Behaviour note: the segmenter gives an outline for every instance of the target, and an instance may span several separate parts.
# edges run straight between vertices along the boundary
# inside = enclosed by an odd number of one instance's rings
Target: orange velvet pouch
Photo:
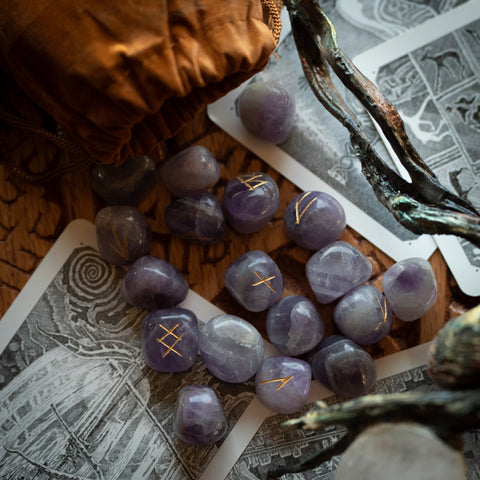
[[[175,134],[204,106],[230,91],[264,67],[276,43],[261,0],[194,0],[0,0],[0,68],[40,107],[65,129],[73,140],[98,161],[118,164],[128,157],[148,153],[158,142]]]

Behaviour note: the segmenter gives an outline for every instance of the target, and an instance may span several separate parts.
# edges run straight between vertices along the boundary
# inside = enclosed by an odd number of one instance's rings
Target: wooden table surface
[[[318,308],[326,327],[326,335],[336,331],[331,318],[334,304],[321,305],[316,302],[305,276],[305,264],[311,253],[294,245],[285,235],[282,216],[286,206],[299,192],[298,188],[212,123],[204,111],[176,137],[162,144],[159,157],[166,158],[191,145],[200,144],[211,150],[221,167],[221,179],[214,190],[221,201],[226,182],[239,174],[249,171],[265,171],[277,181],[280,191],[280,208],[272,221],[259,232],[251,235],[241,235],[228,228],[223,242],[210,246],[201,246],[176,238],[169,233],[163,218],[164,209],[171,199],[159,180],[154,188],[138,206],[147,216],[153,232],[152,254],[167,260],[180,269],[186,277],[192,289],[228,313],[236,314],[250,321],[266,336],[265,321],[266,313],[249,313],[234,302],[224,287],[223,274],[228,265],[244,252],[255,249],[266,251],[277,263],[285,278],[284,295],[297,294],[310,298]],[[94,222],[96,212],[105,204],[91,191],[88,169],[84,168],[69,173],[45,184],[28,184],[14,176],[7,162],[16,156],[27,158],[32,165],[46,161],[42,150],[31,135],[9,135],[9,125],[3,125],[4,148],[0,165],[0,317],[4,314],[67,224],[78,217]],[[376,358],[430,341],[445,322],[477,304],[478,298],[467,297],[459,289],[438,250],[429,258],[438,282],[438,299],[430,311],[418,321],[406,323],[395,319],[391,334],[377,344],[366,348]],[[394,262],[348,226],[341,238],[361,250],[370,260],[373,266],[373,275],[368,282],[380,288],[382,275]]]

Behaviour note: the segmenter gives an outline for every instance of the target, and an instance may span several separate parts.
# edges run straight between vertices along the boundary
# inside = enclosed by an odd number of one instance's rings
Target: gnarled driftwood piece
[[[292,31],[305,75],[314,93],[323,105],[348,129],[354,150],[362,165],[362,170],[380,201],[402,225],[417,234],[454,234],[480,245],[480,216],[476,209],[468,202],[446,189],[422,160],[408,138],[401,117],[392,105],[381,93],[354,65],[337,44],[335,28],[315,0],[284,0],[291,19]],[[351,111],[334,86],[329,71],[329,66],[350,91],[356,96],[379,125],[391,146],[411,177],[411,183],[404,180],[380,159]]]

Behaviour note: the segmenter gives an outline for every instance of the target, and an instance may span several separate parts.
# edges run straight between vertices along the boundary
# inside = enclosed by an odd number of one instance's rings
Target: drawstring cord
[[[53,143],[62,149],[78,156],[78,160],[62,165],[40,174],[33,174],[28,172],[11,159],[4,144],[0,141],[0,147],[5,158],[15,175],[29,182],[36,182],[40,183],[48,181],[58,176],[67,172],[83,166],[88,166],[97,161],[94,157],[88,153],[80,146],[63,137],[45,129],[32,125],[20,118],[6,111],[0,107],[0,117],[11,125],[32,132]]]

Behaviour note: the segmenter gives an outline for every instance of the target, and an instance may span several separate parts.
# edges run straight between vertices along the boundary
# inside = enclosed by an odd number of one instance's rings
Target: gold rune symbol
[[[182,335],[179,336],[173,332],[179,326],[178,322],[171,330],[161,324],[158,325],[166,331],[164,336],[156,340],[167,348],[166,352],[163,354],[162,358],[165,358],[171,351],[175,353],[181,357],[183,357],[181,353],[174,348],[178,342],[182,340]],[[163,341],[171,334],[176,340],[170,345],[169,345]]]
[[[257,174],[259,175],[251,174],[253,175],[246,179],[244,179],[240,176],[236,178],[241,182],[241,183],[247,186],[249,190],[254,190],[259,187],[267,183],[266,180],[258,180],[262,178],[262,174]]]
[[[302,217],[315,200],[315,198],[311,199],[309,203],[300,211],[300,205],[304,199],[309,196],[313,192],[306,192],[297,200],[295,204],[296,224],[298,225],[300,222],[301,217]]]
[[[272,286],[270,285],[269,281],[274,279],[275,277],[275,275],[270,276],[265,278],[262,278],[262,277],[258,272],[254,271],[255,275],[260,279],[258,282],[252,284],[253,287],[255,287],[259,285],[264,284],[273,292],[276,293],[276,292]]]
[[[385,322],[387,319],[387,313],[388,315],[387,309],[387,305],[386,300],[384,297],[382,302],[376,295],[377,304],[378,303],[381,310],[382,311],[383,319]]]
[[[113,243],[109,243],[109,246],[118,254],[127,261],[130,260],[128,254],[128,245],[127,238],[124,234],[123,239],[123,246],[120,241],[115,230],[116,229],[112,229],[112,232],[115,238],[116,244],[115,246]]]
[[[258,385],[262,385],[270,383],[279,382],[280,382],[280,384],[276,389],[276,391],[278,391],[286,385],[294,376],[292,375],[288,377],[280,378],[276,378],[268,380],[264,380],[268,372],[268,370],[267,370],[262,377]]]

